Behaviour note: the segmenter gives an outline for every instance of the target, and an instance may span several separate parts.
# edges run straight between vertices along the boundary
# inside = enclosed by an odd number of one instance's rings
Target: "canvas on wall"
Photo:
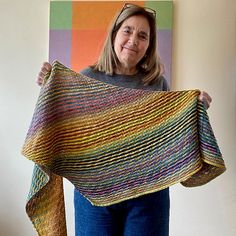
[[[49,62],[57,60],[77,72],[95,63],[99,55],[105,39],[107,31],[112,20],[117,13],[123,6],[126,1],[50,1],[50,23],[49,46]],[[155,9],[157,13],[158,47],[162,62],[165,67],[165,73],[164,75],[171,85],[171,70],[172,48],[172,15],[173,5],[172,1],[133,1],[130,3]]]

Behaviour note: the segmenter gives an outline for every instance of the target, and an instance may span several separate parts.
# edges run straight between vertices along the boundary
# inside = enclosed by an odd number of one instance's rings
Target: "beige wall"
[[[224,235],[231,236],[236,235],[236,186],[235,182],[236,176],[236,68],[236,0],[176,0],[174,3],[174,23],[173,46],[173,89],[179,90],[197,88],[207,91],[212,97],[213,101],[211,107],[208,111],[211,123],[226,163],[227,167],[227,172],[206,186],[194,189],[186,189],[179,185],[172,188],[172,209],[171,236],[186,235],[197,236],[201,235],[208,236],[216,236]]]
[[[198,188],[188,189],[178,185],[171,187],[171,198],[172,202],[171,215],[171,225],[170,236],[232,236],[236,235],[236,186],[234,182],[236,178],[236,56],[236,0],[175,0],[174,5],[173,63],[173,82],[172,87],[177,90],[199,88],[208,92],[212,96],[213,100],[209,113],[210,119],[228,168],[227,172],[207,185]],[[0,22],[1,26],[0,45],[0,108],[1,112],[0,121],[0,145],[1,149],[0,182],[0,236],[29,236],[36,235],[24,211],[25,198],[29,188],[33,164],[25,159],[20,152],[33,111],[39,90],[34,82],[42,61],[47,60],[48,48],[48,34],[49,0],[23,0],[19,1],[0,0]],[[69,236],[73,235],[73,188],[66,182],[66,196],[67,200]]]

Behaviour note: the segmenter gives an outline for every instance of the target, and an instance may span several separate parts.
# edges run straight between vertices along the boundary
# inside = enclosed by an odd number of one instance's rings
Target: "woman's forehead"
[[[128,18],[122,23],[122,27],[124,27],[128,26],[132,28],[137,28],[143,31],[148,31],[150,30],[150,26],[148,21],[146,17],[140,15],[134,16],[132,16]]]

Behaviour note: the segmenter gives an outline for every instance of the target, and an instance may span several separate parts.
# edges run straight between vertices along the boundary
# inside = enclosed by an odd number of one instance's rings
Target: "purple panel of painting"
[[[172,46],[172,32],[169,30],[158,30],[158,43],[159,51],[162,63],[163,63],[165,68],[165,72],[164,76],[167,80],[170,86],[171,86],[171,75],[172,49],[171,44]]]
[[[51,28],[50,32],[49,41],[49,62],[51,63],[55,60],[57,60],[63,64],[68,67],[71,67],[71,40],[72,42],[71,30],[52,30]]]

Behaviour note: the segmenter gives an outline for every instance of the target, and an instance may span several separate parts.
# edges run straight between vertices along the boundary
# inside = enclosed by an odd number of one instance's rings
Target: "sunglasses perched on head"
[[[137,5],[129,3],[125,3],[121,11],[121,12],[128,8],[136,7],[137,9],[137,7],[142,8],[147,12],[154,16],[156,19],[156,11],[154,9],[146,7],[144,7]]]
[[[118,16],[117,15],[117,19],[119,18],[123,11],[124,11],[129,8],[142,8],[149,14],[155,18],[156,18],[156,11],[154,9],[146,7],[144,7],[137,5],[129,3],[125,3]]]

